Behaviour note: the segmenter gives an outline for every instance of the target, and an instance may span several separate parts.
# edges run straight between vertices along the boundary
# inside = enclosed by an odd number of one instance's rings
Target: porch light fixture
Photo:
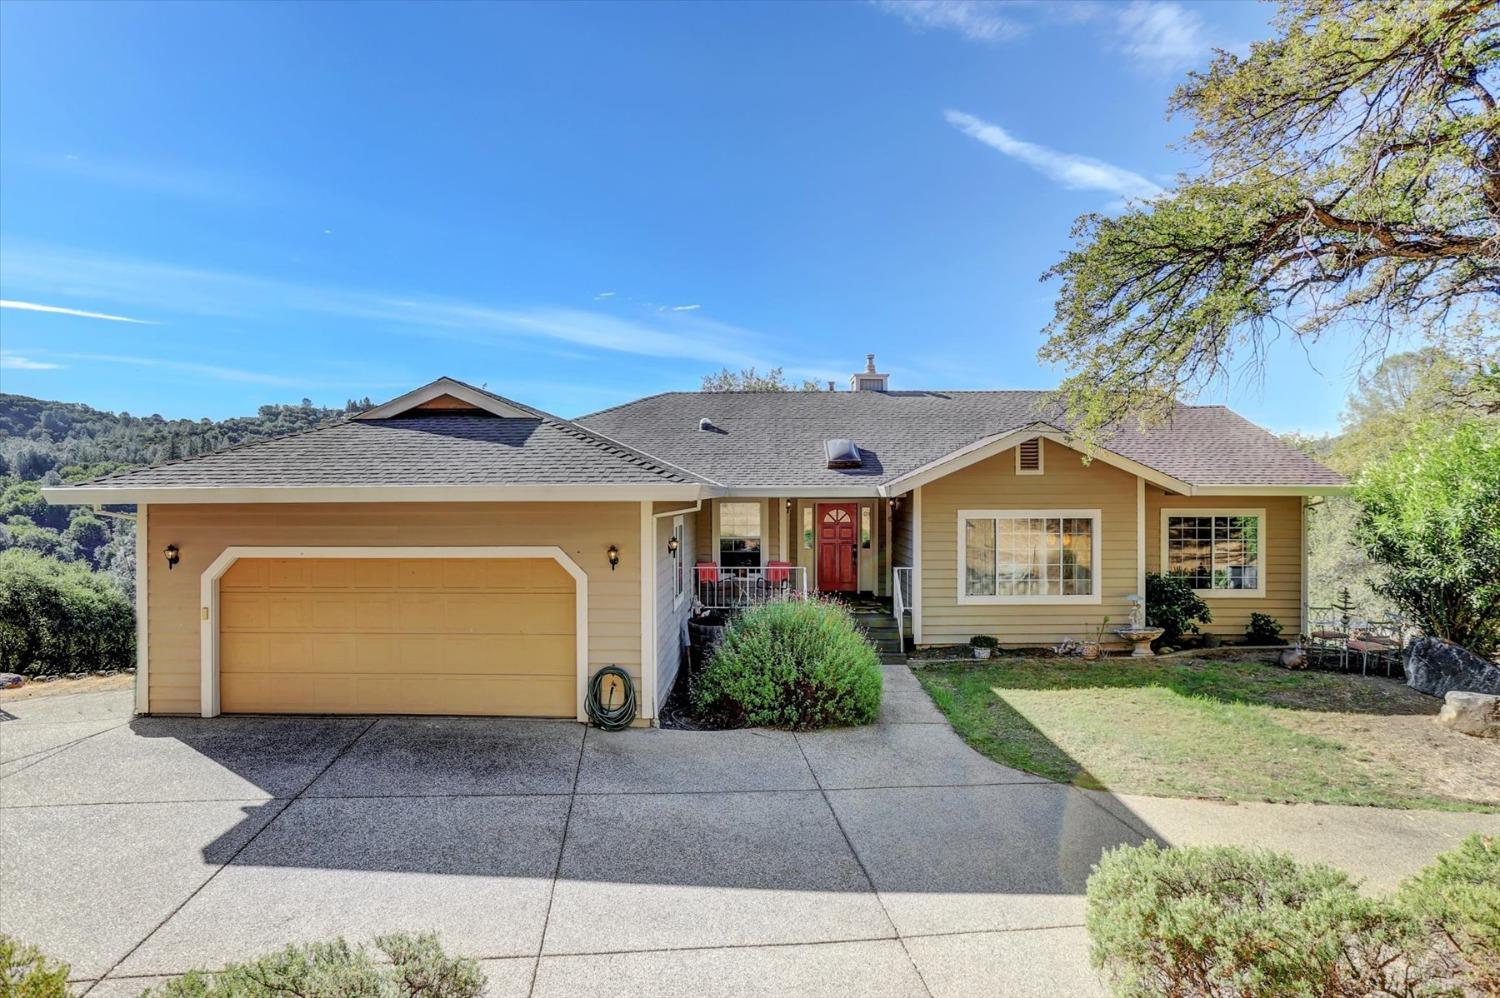
[[[611,544],[607,551],[607,559],[613,572],[619,563],[619,550],[616,545]]]
[[[794,504],[794,500],[790,497],[785,500],[785,508],[789,513],[793,508]]]
[[[679,548],[679,543],[677,537],[674,535],[668,537],[667,546],[667,551],[669,555],[675,557]]]
[[[168,565],[170,571],[180,561],[180,552],[178,547],[174,544],[169,544],[164,549],[163,553]]]

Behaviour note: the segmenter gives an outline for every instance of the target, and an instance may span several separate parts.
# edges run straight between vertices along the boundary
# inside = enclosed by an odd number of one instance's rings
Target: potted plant
[[[969,642],[975,659],[989,659],[994,651],[998,646],[998,641],[995,637],[988,635],[974,635]]]
[[[1094,661],[1101,657],[1102,651],[1102,638],[1106,627],[1112,619],[1106,615],[1090,639],[1083,641],[1079,647],[1079,654],[1085,661]]]

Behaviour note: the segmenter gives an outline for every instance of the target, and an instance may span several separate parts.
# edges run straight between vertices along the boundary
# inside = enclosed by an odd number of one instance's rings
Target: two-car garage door
[[[576,709],[577,656],[574,578],[555,560],[544,558],[240,558],[219,580],[220,704],[223,712],[487,714],[574,717]]]

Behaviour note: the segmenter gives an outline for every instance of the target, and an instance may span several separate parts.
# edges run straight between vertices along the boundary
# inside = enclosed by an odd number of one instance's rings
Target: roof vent
[[[700,432],[717,432],[718,428],[709,418],[704,417],[699,419],[698,428]]]
[[[1017,474],[1042,474],[1042,445],[1040,436],[1021,442],[1017,448]]]
[[[825,439],[824,444],[827,467],[831,469],[847,469],[858,468],[862,466],[862,457],[859,449],[852,440],[845,438]]]
[[[865,370],[852,375],[850,381],[851,391],[888,391],[889,375],[877,372],[875,365],[875,355],[871,352],[867,357],[867,362]]]

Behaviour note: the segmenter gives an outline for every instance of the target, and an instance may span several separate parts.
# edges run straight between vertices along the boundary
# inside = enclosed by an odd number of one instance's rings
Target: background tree
[[[793,390],[784,378],[782,367],[773,368],[761,375],[752,365],[736,373],[725,368],[716,374],[705,375],[702,380],[701,390],[705,392],[776,392]],[[820,391],[820,386],[814,381],[805,378],[799,388],[803,391]]]
[[[1334,321],[1362,329],[1367,357],[1379,356],[1398,327],[1421,327],[1493,379],[1500,290],[1500,116],[1495,97],[1500,56],[1500,6],[1489,0],[1285,0],[1275,22],[1278,37],[1254,44],[1245,58],[1223,52],[1176,91],[1169,109],[1194,121],[1187,145],[1202,156],[1203,168],[1157,199],[1133,204],[1118,216],[1085,215],[1075,224],[1076,247],[1046,274],[1062,284],[1041,357],[1072,369],[1060,391],[1085,438],[1127,415],[1163,418],[1176,397],[1193,394],[1224,377],[1238,361],[1256,370],[1268,341],[1280,332],[1313,339]]]
[[[1406,445],[1362,474],[1356,494],[1362,506],[1356,530],[1370,557],[1384,567],[1384,576],[1376,587],[1430,633],[1454,641],[1484,655],[1500,650],[1500,425],[1469,422],[1446,434],[1429,427],[1416,431]]]

